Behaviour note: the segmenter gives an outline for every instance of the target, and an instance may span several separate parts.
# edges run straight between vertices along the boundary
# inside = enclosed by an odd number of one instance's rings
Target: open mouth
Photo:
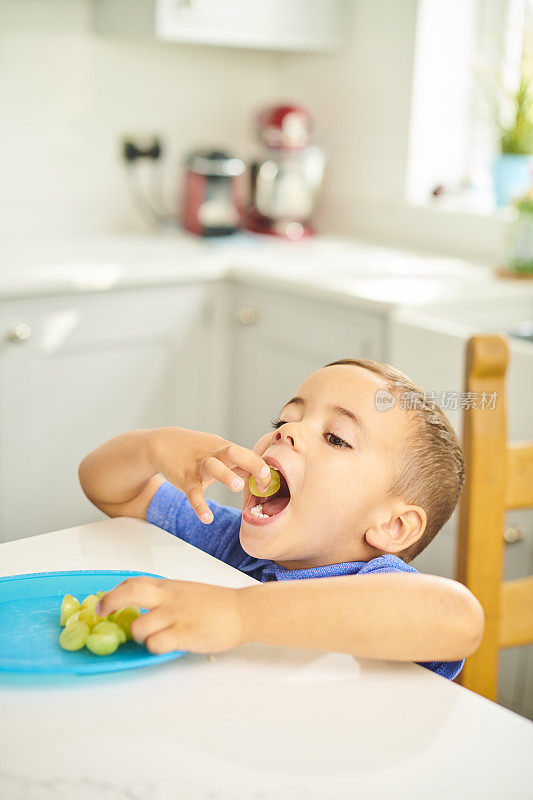
[[[245,520],[252,525],[262,525],[269,524],[278,519],[286,510],[290,504],[291,498],[289,487],[286,479],[277,464],[270,464],[279,472],[280,480],[280,487],[275,494],[267,498],[251,495],[245,507],[243,514]]]

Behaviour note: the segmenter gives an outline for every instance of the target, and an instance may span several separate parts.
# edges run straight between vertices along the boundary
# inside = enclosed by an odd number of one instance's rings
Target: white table
[[[62,677],[0,674],[0,797],[4,800],[213,800],[340,800],[344,798],[452,798],[532,798],[533,726],[530,722],[415,664],[357,660],[346,654],[246,645],[216,656],[188,654],[180,659],[148,668],[96,676]],[[255,581],[143,520],[117,518],[0,545],[0,571],[3,575],[70,569],[127,569],[151,572],[169,577],[240,587]]]

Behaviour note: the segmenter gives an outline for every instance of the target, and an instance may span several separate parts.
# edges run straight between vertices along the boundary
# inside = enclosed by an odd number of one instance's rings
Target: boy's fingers
[[[163,630],[171,624],[167,610],[163,607],[159,606],[148,613],[143,614],[133,621],[130,627],[132,635],[137,642],[142,642],[148,637],[160,630]]]
[[[157,631],[157,632],[147,637],[145,641],[145,645],[150,652],[154,654],[161,654],[172,651],[177,649],[177,637],[174,627],[167,627],[166,629]]]
[[[163,594],[158,579],[147,577],[137,577],[128,579],[102,597],[96,607],[96,613],[102,616],[106,616],[121,608],[131,605],[135,605],[141,608],[151,609],[156,607],[160,604]]]
[[[237,475],[217,458],[211,456],[205,459],[201,465],[201,471],[203,476],[211,477],[225,485],[233,491],[241,491],[244,487],[244,480]]]
[[[213,515],[206,502],[200,484],[195,484],[190,488],[185,493],[190,504],[200,520],[205,524],[210,523],[213,519]]]
[[[253,474],[259,488],[266,489],[270,482],[270,469],[266,463],[259,455],[248,449],[235,444],[231,444],[217,452],[217,457],[225,464],[229,467],[238,466]]]

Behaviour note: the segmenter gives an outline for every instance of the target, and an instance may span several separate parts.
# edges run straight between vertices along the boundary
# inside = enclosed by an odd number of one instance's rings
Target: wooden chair
[[[533,643],[533,576],[503,582],[505,510],[533,506],[533,441],[512,444],[507,441],[507,418],[505,380],[509,351],[506,338],[499,335],[477,335],[469,339],[466,352],[465,391],[477,393],[478,401],[483,393],[497,393],[494,409],[471,408],[463,411],[463,444],[465,456],[466,478],[460,505],[456,565],[456,579],[466,585],[480,601],[486,614],[484,635],[478,650],[467,659],[457,681],[464,686],[492,700],[497,699],[499,649]]]

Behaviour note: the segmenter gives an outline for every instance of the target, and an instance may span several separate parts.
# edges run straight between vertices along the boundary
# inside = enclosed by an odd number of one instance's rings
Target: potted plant
[[[507,269],[515,275],[533,277],[533,185],[523,196],[517,198],[512,204],[515,210],[514,219],[508,230],[507,237]]]
[[[503,108],[497,118],[499,137],[500,153],[494,162],[493,171],[494,188],[497,206],[509,205],[529,188],[532,181],[533,159],[533,89],[531,79],[522,65],[518,89],[508,97],[507,109]],[[501,118],[505,112],[506,122]]]

